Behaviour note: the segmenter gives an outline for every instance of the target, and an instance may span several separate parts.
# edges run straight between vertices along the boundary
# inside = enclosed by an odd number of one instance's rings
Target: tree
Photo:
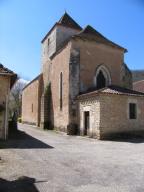
[[[28,82],[29,81],[24,80],[19,78],[12,89],[10,95],[9,108],[10,116],[11,118],[14,114],[18,115],[16,116],[19,117],[21,116],[21,112],[22,98],[22,91],[24,87],[25,87]]]

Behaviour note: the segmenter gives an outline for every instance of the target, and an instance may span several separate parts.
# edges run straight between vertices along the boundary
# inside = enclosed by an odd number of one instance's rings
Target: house
[[[0,65],[0,139],[6,139],[8,135],[8,110],[9,94],[11,89],[15,82],[17,78],[17,75],[12,71],[8,69],[1,64]]]
[[[124,55],[127,51],[125,48],[109,40],[89,25],[83,28],[66,13],[54,25],[42,40],[42,54],[41,52],[42,62],[41,73],[23,89],[22,98],[22,119],[23,123],[29,123],[44,128],[52,127],[58,130],[67,132],[72,134],[78,132],[83,135],[87,135],[101,139],[113,133],[137,130],[138,131],[144,129],[143,108],[142,109],[144,96],[142,93],[132,91],[132,76],[131,72],[124,61]]]

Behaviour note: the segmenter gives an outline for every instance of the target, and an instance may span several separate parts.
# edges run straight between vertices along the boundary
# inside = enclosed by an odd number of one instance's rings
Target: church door
[[[105,87],[106,85],[106,80],[104,76],[102,71],[101,70],[97,76],[97,89],[100,89]]]
[[[89,111],[85,111],[84,114],[84,135],[87,135],[88,134],[89,124]]]

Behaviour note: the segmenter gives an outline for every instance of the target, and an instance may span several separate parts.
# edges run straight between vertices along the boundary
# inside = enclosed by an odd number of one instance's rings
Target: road
[[[21,131],[20,136],[11,139],[5,143],[1,143],[0,156],[1,157],[0,164],[0,191],[5,192],[9,191],[14,192],[69,192],[144,192],[144,139],[134,139],[123,141],[100,141],[84,137],[76,136],[68,136],[63,133],[58,133],[54,131],[44,131],[35,127],[19,124],[19,130]]]

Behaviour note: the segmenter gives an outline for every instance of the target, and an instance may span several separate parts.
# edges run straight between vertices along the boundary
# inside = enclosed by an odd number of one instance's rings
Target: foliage
[[[21,79],[19,79],[14,86],[11,91],[10,96],[9,108],[10,116],[13,116],[14,113],[16,113],[18,117],[21,115],[21,111],[22,99],[22,91],[26,84],[26,83],[21,81]]]
[[[47,105],[45,105],[46,109],[44,110],[48,112],[47,113],[48,119],[45,121],[44,126],[45,129],[51,129],[52,125],[51,124],[51,109],[52,105],[51,98],[51,83],[50,83],[46,86],[45,91],[45,98],[47,102]]]
[[[51,96],[51,83],[48,83],[48,84],[45,89],[45,96],[49,96],[47,97]]]

